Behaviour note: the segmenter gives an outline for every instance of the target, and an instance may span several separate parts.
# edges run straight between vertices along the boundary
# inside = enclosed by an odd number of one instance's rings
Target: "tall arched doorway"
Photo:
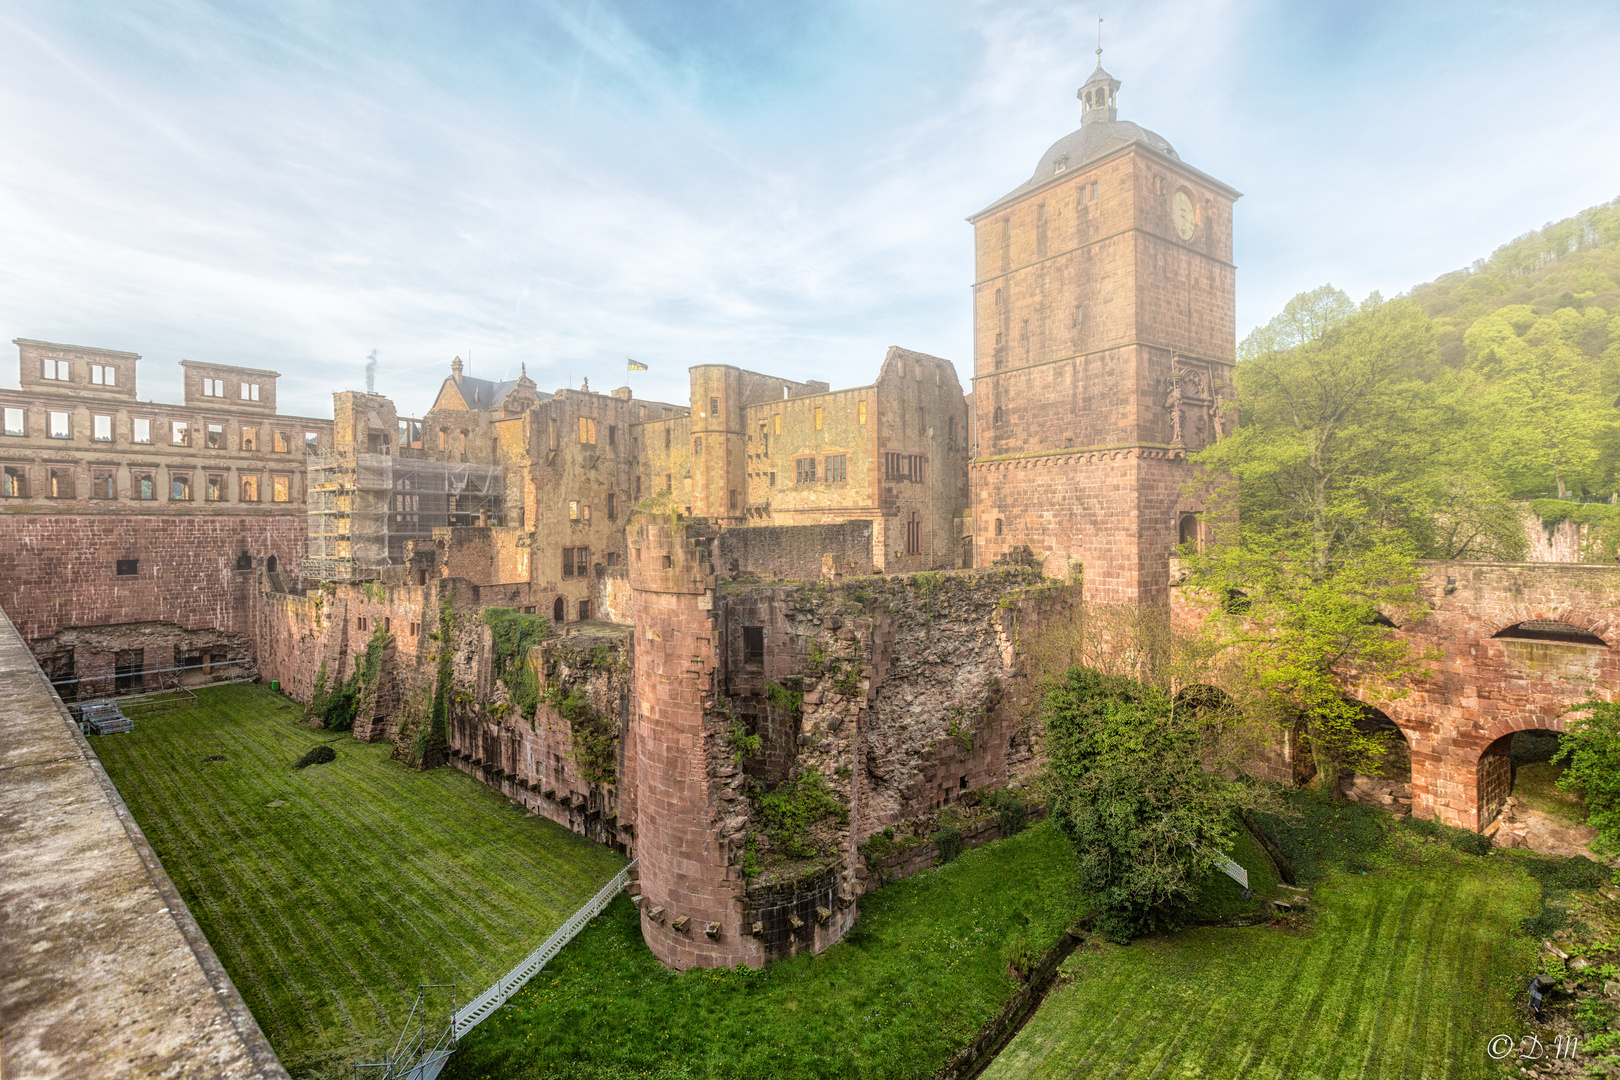
[[[559,625],[565,623],[566,613],[566,603],[564,598],[560,596],[555,599],[553,610],[553,623]]]

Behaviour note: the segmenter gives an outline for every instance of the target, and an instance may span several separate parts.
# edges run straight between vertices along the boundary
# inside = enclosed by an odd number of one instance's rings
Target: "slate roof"
[[[462,375],[451,378],[469,409],[486,411],[500,408],[511,391],[518,387],[523,380],[492,381]],[[553,393],[534,390],[539,399],[544,400],[554,397]]]
[[[1045,152],[1030,179],[980,212],[982,214],[1043,185],[1058,175],[1070,172],[1130,144],[1139,143],[1178,161],[1179,156],[1169,142],[1161,136],[1130,121],[1098,119],[1083,124],[1081,128],[1060,139]],[[1060,173],[1058,166],[1060,162],[1064,165]]]

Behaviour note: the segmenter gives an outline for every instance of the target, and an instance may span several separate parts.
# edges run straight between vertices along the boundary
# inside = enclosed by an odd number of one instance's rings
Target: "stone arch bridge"
[[[1508,749],[1513,733],[1530,730],[1563,732],[1569,708],[1589,700],[1614,700],[1620,685],[1620,566],[1561,563],[1426,562],[1420,565],[1420,588],[1430,614],[1397,629],[1413,645],[1437,652],[1430,677],[1414,685],[1406,697],[1381,706],[1383,714],[1398,727],[1410,750],[1412,813],[1458,827],[1482,831],[1497,817],[1512,781]],[[1273,780],[1294,779],[1296,743],[1285,737],[1260,771]],[[1174,605],[1191,601],[1178,595]]]

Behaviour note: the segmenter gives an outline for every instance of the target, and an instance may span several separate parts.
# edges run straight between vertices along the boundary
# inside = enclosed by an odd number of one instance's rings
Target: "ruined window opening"
[[[638,475],[634,478],[633,487],[633,494],[635,499],[640,499],[642,492],[642,478]]]
[[[368,628],[367,618],[364,616],[357,616],[356,623],[357,630],[364,633]]]
[[[814,430],[823,430],[823,407],[814,407]]]
[[[617,425],[608,425],[608,445],[611,447],[617,445]]]
[[[672,429],[666,427],[664,431],[664,435],[665,451],[670,450],[672,446]]]
[[[666,569],[672,568],[672,556],[668,554],[664,554],[662,557],[662,567]]]
[[[729,489],[729,509],[734,510],[738,509],[738,494],[736,489]]]
[[[171,485],[170,501],[191,501],[191,484],[189,474],[180,474],[170,473]]]
[[[59,469],[53,468],[48,471],[48,497],[56,499],[67,499],[75,497],[75,485],[71,469]]]
[[[109,365],[101,365],[91,364],[90,371],[92,384],[97,385],[116,386],[116,368]]]
[[[616,567],[619,563],[619,554],[616,552],[607,552],[604,556],[604,564],[609,567]]]
[[[239,477],[239,501],[248,502],[259,502],[259,477],[250,475]]]
[[[1073,310],[1071,326],[1076,329],[1081,328],[1083,315],[1083,305],[1075,305]]]
[[[996,306],[999,307],[1003,305],[1004,301],[1003,289],[997,288],[994,294],[994,301]]]
[[[922,523],[916,511],[912,511],[906,526],[906,554],[911,555],[920,555],[922,550],[921,541],[921,529]]]
[[[1198,521],[1196,515],[1189,513],[1181,515],[1178,527],[1178,544],[1184,548],[1196,548],[1198,541]]]
[[[773,434],[780,435],[781,433],[781,414],[779,413],[774,415]]]
[[[411,621],[408,625],[408,636],[412,637],[416,637],[420,635],[420,623]],[[534,608],[530,607],[525,611],[532,613]]]
[[[240,448],[245,451],[257,451],[258,435],[258,429],[255,427],[243,426],[240,435]],[[386,436],[383,443],[386,445]]]
[[[171,445],[182,446],[189,445],[189,429],[186,421],[171,421]]]
[[[20,436],[25,435],[25,410],[18,407],[5,407],[4,412],[4,434]]]
[[[813,483],[816,479],[816,458],[801,458],[795,460],[796,472],[796,484],[804,484]]]
[[[266,571],[273,572],[277,570],[278,563],[277,556],[271,553],[266,560]]]
[[[857,423],[863,425],[867,422],[867,402],[863,400],[858,403],[857,410]]]
[[[769,486],[772,487],[776,486],[776,473],[773,471],[769,473]]]
[[[238,571],[246,571],[253,569],[253,562],[251,554],[244,549],[239,555],[234,564],[234,569]]]
[[[468,439],[469,431],[463,430],[458,433],[458,451],[464,460],[467,453]]]
[[[993,425],[1000,425],[1004,419],[1004,409],[1000,406],[996,406],[993,412]]]
[[[138,559],[120,559],[115,561],[115,572],[116,576],[138,576]]]
[[[92,415],[93,431],[92,435],[93,441],[102,442],[111,442],[113,437],[112,432],[112,417],[107,415]]]
[[[440,428],[437,434],[437,446],[439,451],[443,452],[447,450],[447,439],[448,433],[446,429]],[[555,432],[553,428],[552,435],[552,448],[555,449]]]
[[[590,617],[590,609],[591,601],[587,599],[580,599],[577,604],[579,621],[587,621]]]
[[[54,411],[49,413],[49,427],[48,434],[50,438],[59,439],[67,439],[71,437],[71,421],[70,414],[64,411]]]
[[[743,630],[744,662],[749,665],[762,665],[764,660],[765,645],[764,628],[745,626]]]
[[[207,474],[205,490],[205,501],[214,502],[225,501],[225,479],[223,474]]]
[[[617,511],[617,497],[616,493],[609,492],[607,496],[607,516],[609,521],[616,521]]]
[[[847,455],[828,455],[825,464],[825,477],[828,482],[844,482],[847,478]]]
[[[222,380],[206,377],[203,380],[203,396],[221,398],[225,396]]]
[[[570,500],[568,506],[569,520],[576,521],[580,519],[580,503],[576,500]]]
[[[581,511],[581,520],[588,522],[591,520],[591,508],[589,504],[582,504],[580,509]]]
[[[993,529],[994,535],[999,536],[1003,534],[1003,519],[997,517],[994,521]]]
[[[139,444],[150,444],[152,440],[151,435],[151,420],[146,418],[137,418],[132,421],[132,442]]]
[[[225,449],[225,437],[223,431],[223,425],[217,424],[209,424],[206,426],[205,439],[206,449]],[[248,448],[244,445],[244,449]]]
[[[132,491],[136,499],[142,501],[150,501],[156,499],[156,488],[154,476],[149,472],[138,472],[132,474]]]
[[[959,778],[959,790],[967,790],[968,786],[968,777],[964,775]]]
[[[144,649],[118,650],[114,656],[115,691],[126,692],[142,689],[144,684]]]
[[[272,501],[282,503],[290,502],[291,484],[291,476],[283,475],[272,476]]]
[[[92,475],[91,490],[90,497],[94,499],[115,499],[117,495],[116,488],[116,474],[109,470],[95,470]]]
[[[240,386],[240,396],[241,400],[258,402],[260,399],[260,384],[243,382]]]
[[[387,616],[384,616],[383,623],[383,629],[385,633],[391,632],[391,617]]]
[[[306,432],[304,434],[304,443],[306,453],[312,453],[318,450],[319,440],[319,436],[317,432]],[[444,450],[443,439],[443,433],[441,430],[441,436],[440,449]]]
[[[693,446],[693,452],[694,456],[701,456],[703,447],[702,438],[698,437],[694,439]]]
[[[69,361],[63,360],[42,359],[42,378],[46,380],[59,381],[71,381]]]
[[[284,431],[276,430],[273,436],[273,452],[280,453],[285,453],[289,452],[289,441],[287,433]]]
[[[1502,629],[1492,636],[1498,639],[1538,641],[1606,648],[1609,644],[1600,637],[1567,622],[1548,620],[1527,620]]]
[[[553,622],[560,624],[565,622],[566,608],[564,599],[561,597],[556,597],[553,607]]]

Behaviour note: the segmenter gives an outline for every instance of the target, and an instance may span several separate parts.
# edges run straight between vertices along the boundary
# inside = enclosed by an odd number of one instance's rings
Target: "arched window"
[[[267,557],[266,564],[266,570],[270,572],[274,572],[277,570],[278,562],[277,558],[273,553]]]
[[[1564,644],[1598,647],[1607,647],[1607,643],[1600,637],[1566,622],[1550,620],[1527,620],[1499,630],[1493,637],[1500,639],[1554,642]]]
[[[1190,513],[1181,514],[1178,530],[1178,544],[1184,546],[1192,546],[1196,547],[1198,539],[1198,522],[1196,516]]]

